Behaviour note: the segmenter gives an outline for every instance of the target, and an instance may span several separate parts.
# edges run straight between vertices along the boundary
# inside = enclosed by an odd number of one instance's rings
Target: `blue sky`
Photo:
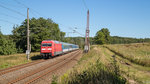
[[[150,38],[150,0],[84,0],[90,12],[90,36],[95,36],[96,32],[102,28],[107,28],[110,30],[110,34],[113,36],[131,37],[140,38]],[[29,13],[31,19],[33,17],[37,18],[39,17],[50,18],[55,22],[59,24],[61,31],[68,32],[72,32],[72,30],[68,28],[77,28],[76,30],[81,33],[85,35],[87,9],[86,8],[82,0],[16,0],[26,5],[31,9]],[[0,22],[1,30],[3,34],[12,34],[11,32],[13,29],[13,25],[16,24],[20,25],[26,17],[26,12],[27,10],[23,5],[19,4],[14,0],[0,0],[0,5],[2,5],[8,8],[10,8],[19,12],[23,14],[24,16],[18,14],[8,10],[5,8],[0,7],[1,12],[0,13]],[[74,33],[70,33],[69,36],[81,36],[78,34]]]

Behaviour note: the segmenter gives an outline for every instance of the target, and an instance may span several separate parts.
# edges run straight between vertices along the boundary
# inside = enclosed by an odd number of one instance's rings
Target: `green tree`
[[[16,49],[15,43],[13,41],[9,36],[4,36],[1,32],[0,30],[0,55],[7,55],[16,53],[17,50]]]
[[[54,23],[51,19],[38,18],[38,19],[33,18],[29,20],[30,24],[29,23],[30,29],[30,40],[31,44],[32,48],[31,46],[32,51],[40,51],[40,49],[41,41],[49,39],[56,40],[62,40],[64,38],[65,34],[65,33],[60,31],[58,24]],[[18,26],[14,26],[14,28],[12,32],[13,32],[13,36],[14,40],[16,42],[17,50],[18,48],[20,52],[25,52],[27,44],[26,33],[27,33],[26,29],[27,31],[26,27],[27,29],[27,20],[26,20],[21,24],[23,25]]]
[[[107,28],[103,28],[97,32],[95,37],[94,38],[95,43],[98,44],[109,44],[111,39],[109,30]]]
[[[146,39],[141,38],[137,39],[137,38],[123,37],[115,36],[111,36],[111,44],[126,44],[133,43],[137,43],[150,42],[150,39],[148,38],[144,38]]]

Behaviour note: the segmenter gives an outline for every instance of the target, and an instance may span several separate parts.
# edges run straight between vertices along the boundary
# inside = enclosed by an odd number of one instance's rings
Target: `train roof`
[[[54,40],[49,40],[51,39],[47,40],[43,40],[46,41],[52,41],[56,43],[60,43],[64,45],[74,45],[76,44],[67,43]]]

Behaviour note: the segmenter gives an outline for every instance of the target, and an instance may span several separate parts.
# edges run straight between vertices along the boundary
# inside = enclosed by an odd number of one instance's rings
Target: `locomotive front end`
[[[50,41],[42,41],[41,46],[41,51],[40,56],[41,54],[42,58],[50,58],[52,55],[52,42]]]

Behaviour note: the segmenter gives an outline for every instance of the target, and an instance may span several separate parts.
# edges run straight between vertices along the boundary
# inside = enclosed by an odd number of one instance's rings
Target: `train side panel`
[[[62,44],[60,44],[54,43],[54,55],[58,55],[63,53],[62,46]]]
[[[63,53],[65,53],[69,51],[68,47],[69,49],[68,45],[64,44],[62,44],[62,47],[63,51],[62,49]]]

